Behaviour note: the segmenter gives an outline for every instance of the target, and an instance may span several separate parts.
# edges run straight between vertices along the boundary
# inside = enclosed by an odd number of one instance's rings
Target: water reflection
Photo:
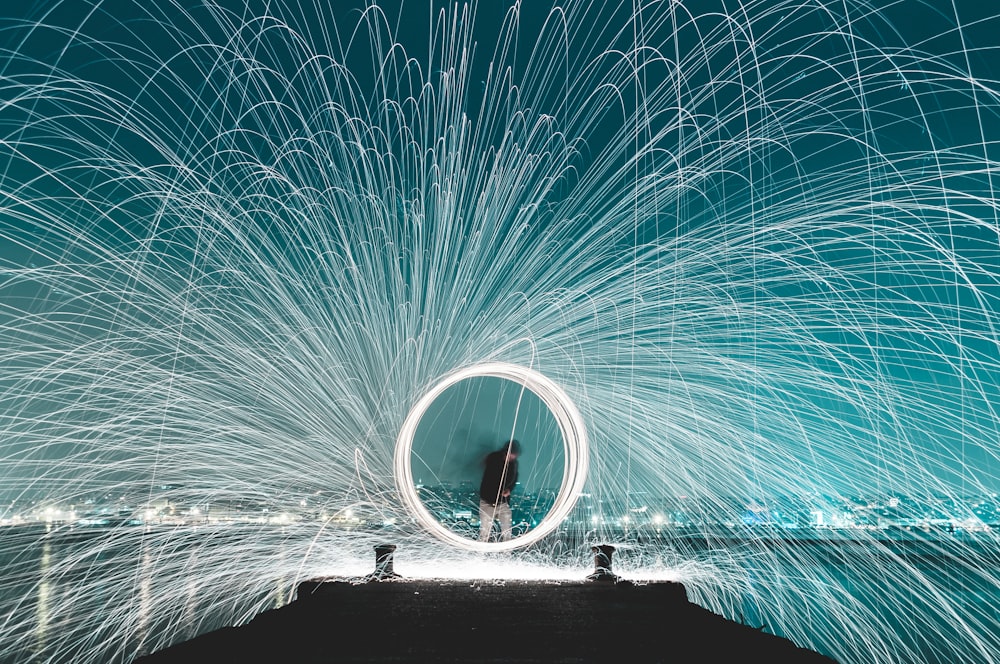
[[[137,658],[206,632],[247,621],[260,612],[285,605],[294,594],[292,551],[303,549],[298,539],[277,533],[271,540],[233,528],[221,532],[163,531],[145,534],[139,529],[45,528],[0,529],[0,567],[10,582],[0,598],[0,620],[7,621],[9,638],[0,646],[0,662],[70,664],[87,661],[105,664],[126,664]],[[214,586],[204,583],[203,568],[218,566],[217,555],[231,559],[248,540],[260,545],[272,559],[273,579],[233,566],[230,572],[234,583],[260,581],[258,595],[235,600],[224,583]],[[179,569],[184,569],[185,583],[178,585]],[[214,594],[205,590],[214,587]]]
[[[137,642],[136,650],[138,654],[147,654],[146,646],[149,634],[149,628],[152,609],[151,592],[153,565],[148,543],[142,543],[141,563],[138,572],[139,577],[138,600],[138,612],[136,624],[136,633],[135,637]]]
[[[199,607],[197,599],[198,589],[198,585],[193,577],[188,577],[185,582],[185,599],[182,611],[182,615],[179,627],[182,634],[189,636],[193,635],[194,627],[198,618],[197,612]]]
[[[39,562],[39,581],[37,587],[37,594],[35,614],[36,622],[34,632],[34,650],[36,654],[44,653],[47,649],[50,618],[50,605],[52,589],[52,583],[50,579],[50,572],[52,561],[51,543],[47,538],[43,539]]]

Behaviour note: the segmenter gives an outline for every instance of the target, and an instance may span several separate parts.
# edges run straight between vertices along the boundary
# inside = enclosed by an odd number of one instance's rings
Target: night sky
[[[394,431],[416,397],[447,371],[493,357],[536,364],[578,399],[592,433],[595,489],[611,494],[617,482],[680,492],[911,491],[974,492],[1000,489],[997,340],[1000,263],[993,160],[997,157],[996,21],[980,2],[925,2],[807,11],[790,3],[738,4],[705,0],[632,10],[631,3],[523,7],[516,32],[503,25],[510,2],[440,13],[451,3],[396,3],[365,13],[344,3],[166,3],[42,3],[0,23],[0,70],[7,103],[0,111],[0,193],[2,382],[0,423],[7,451],[1,489],[10,495],[148,482],[151,472],[197,486],[250,485],[250,472],[231,458],[285,457],[270,491],[286,490],[300,466],[320,462],[331,482],[353,484],[350,458],[364,455],[377,485],[386,484]],[[475,385],[476,400],[450,399],[421,430],[429,441],[414,472],[456,481],[474,473],[466,464],[515,432],[535,452],[533,486],[557,482],[561,445],[532,396],[517,422],[495,385]],[[166,448],[185,458],[173,468],[160,465]]]
[[[454,484],[470,481],[477,489],[486,455],[500,448],[506,440],[515,439],[523,446],[519,462],[519,483],[522,490],[534,493],[542,489],[558,490],[562,481],[563,445],[557,422],[539,398],[516,382],[498,378],[479,378],[462,381],[440,397],[422,420],[414,440],[414,477],[419,484],[433,485],[438,481]]]

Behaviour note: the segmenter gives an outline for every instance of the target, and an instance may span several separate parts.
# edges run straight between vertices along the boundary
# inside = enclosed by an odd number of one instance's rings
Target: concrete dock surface
[[[765,662],[769,664],[830,664],[834,661],[770,633],[765,628],[733,622],[688,601],[683,585],[670,582],[633,583],[615,578],[574,582],[460,580],[411,580],[390,577],[382,579],[317,579],[299,584],[296,600],[283,607],[261,613],[245,625],[218,630],[135,660],[135,664],[190,664],[203,662],[334,663],[472,662],[485,663],[599,663]]]

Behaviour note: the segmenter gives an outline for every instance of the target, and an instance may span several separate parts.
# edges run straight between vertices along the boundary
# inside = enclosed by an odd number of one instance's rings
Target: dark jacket
[[[501,495],[506,491],[512,491],[517,481],[518,473],[518,467],[516,458],[506,463],[507,454],[505,449],[491,453],[487,456],[480,488],[480,498],[491,505],[509,502],[509,496]],[[506,464],[506,472],[503,470]]]

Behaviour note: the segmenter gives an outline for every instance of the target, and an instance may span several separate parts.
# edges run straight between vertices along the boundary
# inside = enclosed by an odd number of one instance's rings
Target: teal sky
[[[996,9],[974,0],[889,3],[874,10],[864,3],[654,3],[635,15],[632,3],[570,3],[555,13],[544,3],[525,3],[516,34],[501,28],[510,2],[483,2],[474,15],[440,13],[453,2],[382,3],[385,26],[357,29],[363,3],[183,1],[163,4],[58,2],[0,9],[0,80],[9,103],[0,110],[0,338],[8,352],[0,364],[0,431],[9,445],[3,480],[8,491],[38,490],[76,471],[144,478],[165,445],[191,443],[206,486],[217,476],[251,477],[243,467],[220,473],[210,460],[223,448],[255,453],[302,444],[287,475],[320,458],[347,484],[359,475],[343,461],[361,449],[387,478],[387,443],[420,390],[461,365],[498,358],[537,364],[576,397],[593,433],[596,486],[610,493],[621,473],[671,494],[692,489],[784,492],[819,484],[846,492],[895,487],[1000,490],[999,263],[996,164],[1000,134]],[[422,425],[413,474],[476,481],[470,463],[514,432],[530,451],[526,487],[558,483],[562,445],[541,405],[528,393],[515,419],[510,391],[488,381],[444,399]]]
[[[558,490],[562,481],[563,441],[556,421],[546,406],[534,393],[511,381],[498,378],[474,378],[462,381],[446,391],[428,410],[416,432],[413,444],[413,476],[417,483],[431,485],[438,482],[456,484],[470,481],[477,490],[486,455],[500,448],[505,441],[514,438],[522,444],[522,453],[519,459],[519,482],[521,490],[534,493],[542,489]]]

